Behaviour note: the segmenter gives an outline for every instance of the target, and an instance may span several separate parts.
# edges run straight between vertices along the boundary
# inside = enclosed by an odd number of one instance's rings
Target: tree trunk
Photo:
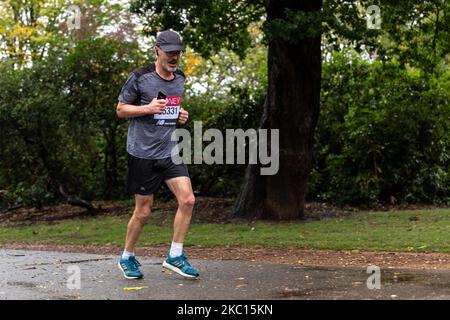
[[[303,38],[291,43],[283,40],[274,40],[269,42],[268,63],[268,91],[261,123],[261,129],[279,129],[279,170],[277,174],[269,176],[260,176],[259,165],[249,165],[246,174],[244,184],[235,206],[234,215],[244,217],[256,217],[270,219],[292,219],[301,218],[303,214],[308,175],[311,171],[313,158],[313,137],[319,113],[320,105],[321,59],[321,41],[320,35],[313,38]],[[266,4],[268,22],[278,18],[285,19],[285,9],[289,7],[293,11],[318,11],[321,7],[321,1],[302,1],[290,0],[286,1],[268,0]]]

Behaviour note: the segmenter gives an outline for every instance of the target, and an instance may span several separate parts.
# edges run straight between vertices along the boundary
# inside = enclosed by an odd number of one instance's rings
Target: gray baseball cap
[[[161,33],[157,36],[156,45],[156,46],[160,47],[164,52],[177,51],[181,50],[181,51],[185,52],[185,48],[178,33],[175,32],[170,30],[165,30],[167,31],[159,32]]]

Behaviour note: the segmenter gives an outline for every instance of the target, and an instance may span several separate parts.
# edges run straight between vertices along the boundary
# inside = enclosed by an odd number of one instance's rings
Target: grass
[[[289,248],[338,249],[381,251],[442,252],[450,252],[450,209],[435,209],[431,210],[395,211],[356,214],[345,218],[331,218],[318,221],[277,223],[260,221],[253,223],[244,222],[223,224],[215,223],[192,223],[185,244],[187,246],[197,245],[208,246],[238,246],[274,248],[278,247]],[[0,243],[14,242],[68,244],[123,245],[128,216],[105,216],[100,218],[66,220],[52,225],[42,224],[24,227],[14,227],[0,226]],[[138,246],[149,246],[157,244],[169,244],[172,236],[172,216],[147,223],[139,241]]]

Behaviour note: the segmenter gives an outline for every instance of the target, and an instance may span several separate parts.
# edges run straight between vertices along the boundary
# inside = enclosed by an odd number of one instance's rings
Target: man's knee
[[[151,209],[149,208],[136,208],[134,212],[134,218],[139,221],[142,225],[147,224],[145,223],[149,220],[151,213]]]
[[[189,208],[193,208],[195,204],[195,196],[192,194],[185,196],[180,199],[179,201],[179,205],[185,207]]]

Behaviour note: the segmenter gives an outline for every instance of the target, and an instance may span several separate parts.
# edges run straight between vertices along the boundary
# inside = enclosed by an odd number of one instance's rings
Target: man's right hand
[[[160,99],[154,98],[151,102],[151,103],[147,105],[148,110],[149,114],[158,114],[163,112],[165,108],[166,103],[166,99]]]

